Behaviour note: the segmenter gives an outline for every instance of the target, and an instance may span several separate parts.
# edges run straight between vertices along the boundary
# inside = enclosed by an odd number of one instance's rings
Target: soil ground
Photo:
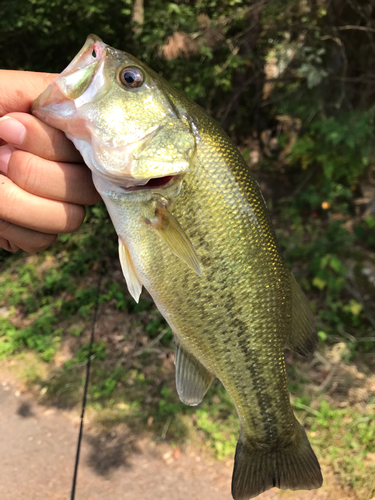
[[[166,443],[156,444],[148,438],[136,439],[126,428],[117,428],[105,436],[97,436],[89,424],[85,430],[78,477],[76,500],[119,500],[123,499],[146,500],[231,500],[230,485],[233,461],[219,462],[207,456],[200,450],[187,447],[181,450]],[[0,370],[0,500],[68,500],[70,495],[79,424],[78,411],[65,411],[40,405],[18,380],[6,370]],[[259,500],[285,499],[302,500],[349,500],[353,497],[336,486],[329,472],[324,471],[326,480],[324,488],[316,491],[291,492],[274,489],[259,496]]]

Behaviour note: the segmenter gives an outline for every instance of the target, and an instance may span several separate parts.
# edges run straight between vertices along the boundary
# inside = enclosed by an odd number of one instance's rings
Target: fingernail
[[[7,174],[8,166],[11,154],[13,153],[13,150],[7,146],[3,146],[1,147],[0,148],[0,172],[1,172],[6,175]]]
[[[3,116],[5,117],[0,118],[0,138],[9,143],[18,146],[22,145],[25,138],[26,132],[26,128],[20,122],[13,118],[8,116]]]

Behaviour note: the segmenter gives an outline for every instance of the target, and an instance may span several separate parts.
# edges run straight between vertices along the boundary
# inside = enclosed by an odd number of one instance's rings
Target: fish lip
[[[66,102],[68,99],[61,89],[58,85],[56,79],[50,83],[46,89],[32,102],[30,110],[31,110],[31,113],[39,118],[51,108],[56,105]]]
[[[92,65],[96,65],[102,61],[105,58],[107,50],[110,47],[102,41],[100,37],[90,34],[87,38],[82,48],[63,71],[55,79],[61,91],[66,95],[63,86],[59,85],[59,81],[75,73],[81,69],[86,68]]]
[[[66,84],[66,80],[72,75],[85,68],[92,66],[94,70],[102,64],[109,46],[102,41],[100,37],[90,34],[87,38],[82,48],[69,64],[48,86],[31,104],[31,113],[41,118],[44,115],[48,115],[53,106],[69,102],[73,103],[77,98],[72,96],[72,90]]]
[[[128,178],[130,182],[126,186],[126,176],[121,177],[108,174],[95,170],[95,175],[112,184],[121,190],[125,194],[130,194],[134,192],[149,192],[153,190],[168,189],[181,183],[183,177],[186,172],[178,172],[163,176],[144,179]],[[160,180],[156,186],[154,181],[158,181]],[[166,182],[161,182],[163,178]]]
[[[176,174],[170,175],[159,177],[150,178],[146,184],[141,184],[125,187],[127,186],[119,185],[125,192],[144,191],[155,189],[159,189],[167,187],[170,183],[176,176]]]

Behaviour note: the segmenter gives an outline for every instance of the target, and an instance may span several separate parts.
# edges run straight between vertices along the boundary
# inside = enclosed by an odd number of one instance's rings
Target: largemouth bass
[[[322,483],[320,467],[303,428],[295,418],[289,400],[284,355],[285,346],[306,357],[315,350],[318,341],[312,314],[305,296],[280,255],[271,222],[260,189],[241,155],[221,128],[199,107],[135,57],[106,45],[96,36],[90,35],[82,49],[68,66],[33,104],[32,111],[38,118],[64,131],[80,152],[92,172],[94,182],[106,205],[119,237],[119,252],[122,268],[130,292],[137,302],[144,285],[172,329],[175,340],[176,385],[180,400],[189,405],[199,404],[215,377],[220,379],[235,404],[242,426],[236,450],[232,486],[234,500],[247,500],[270,488],[311,489],[320,487]]]

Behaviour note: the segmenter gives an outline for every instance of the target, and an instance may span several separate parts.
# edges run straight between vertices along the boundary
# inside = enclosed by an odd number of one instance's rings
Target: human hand
[[[29,113],[32,101],[56,78],[55,74],[0,70],[0,85],[2,98],[0,102],[0,170],[0,186],[0,248],[10,251],[22,249],[28,252],[35,252],[46,248],[54,242],[58,234],[73,232],[79,228],[85,217],[85,206],[99,202],[100,197],[93,185],[90,171],[83,163],[80,154],[62,132],[45,124]]]

